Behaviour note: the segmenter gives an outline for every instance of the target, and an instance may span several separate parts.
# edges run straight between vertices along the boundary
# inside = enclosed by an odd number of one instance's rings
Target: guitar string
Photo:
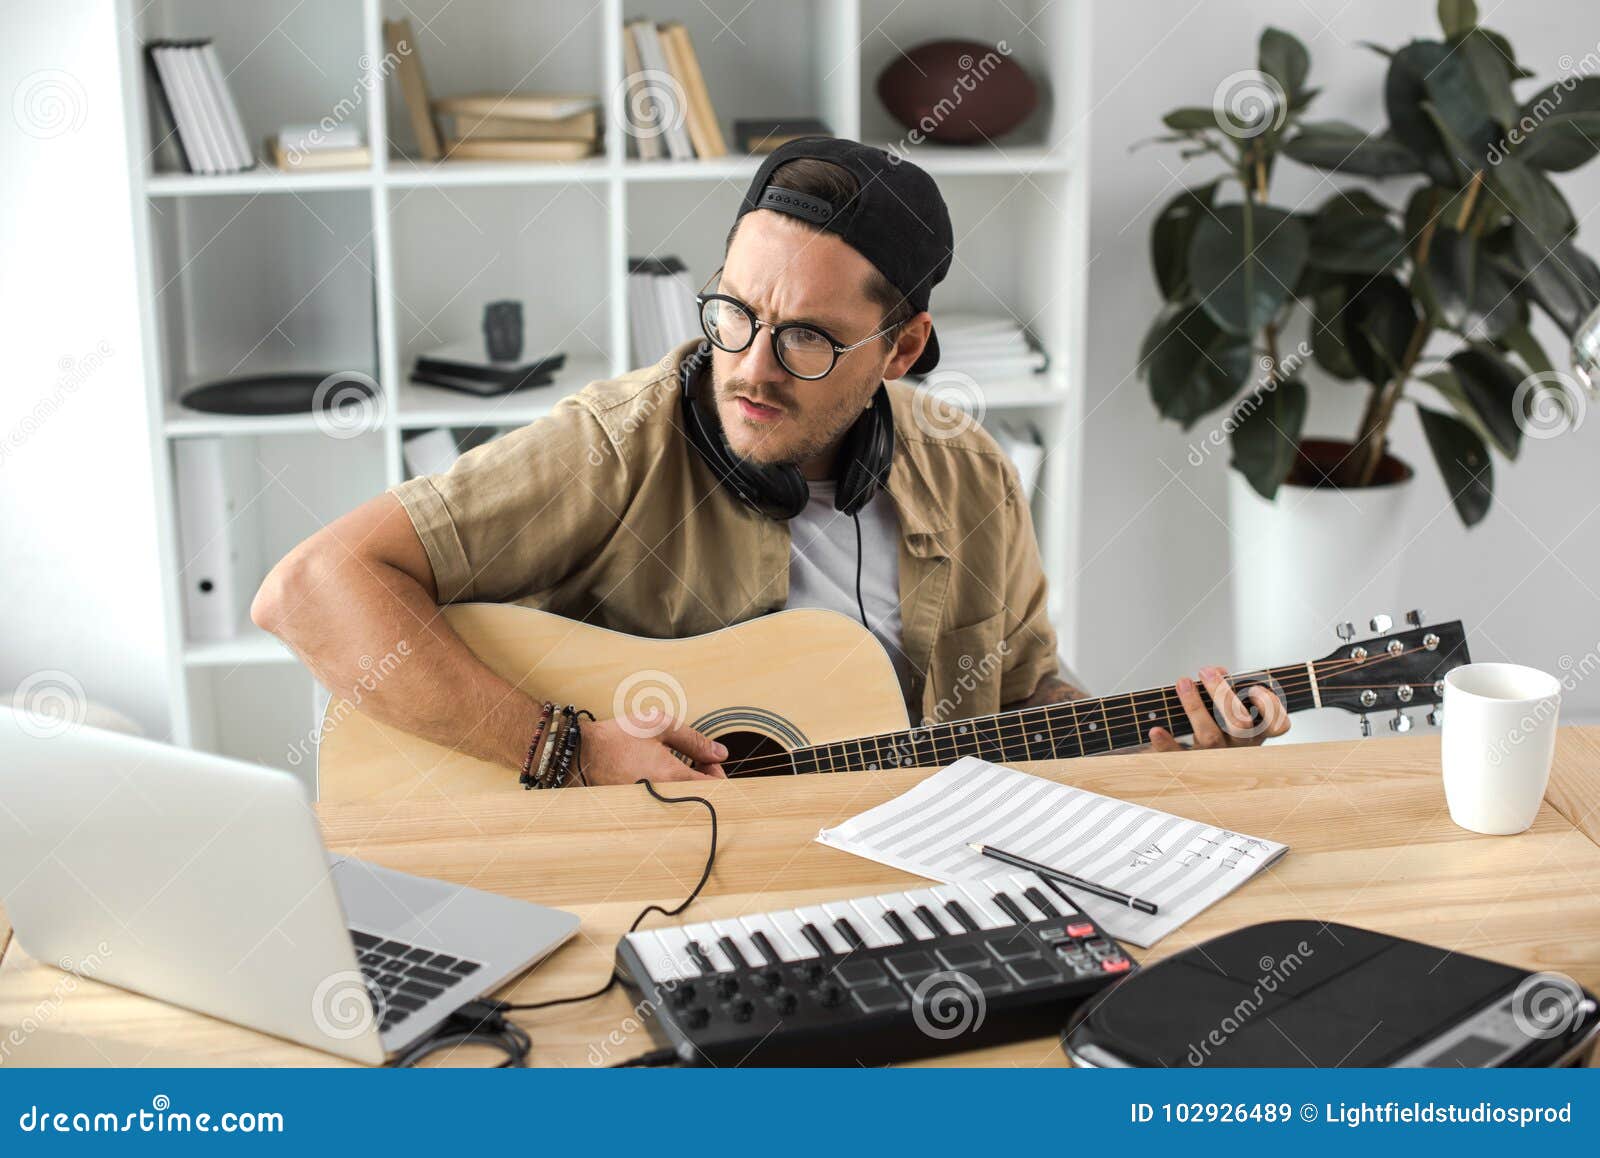
[[[917,742],[913,732],[930,730],[935,727],[950,729],[960,724],[977,725],[986,720],[1000,719],[1001,723],[992,740],[1002,745],[1022,738],[1031,727],[1020,718],[1030,713],[1058,712],[1070,706],[1073,710],[1073,721],[1059,720],[1064,727],[1071,726],[1080,739],[1080,752],[1087,752],[1080,738],[1084,729],[1078,721],[1076,708],[1081,705],[1093,704],[1115,699],[1130,699],[1133,703],[1133,709],[1119,708],[1115,717],[1102,708],[1101,714],[1108,735],[1118,727],[1127,725],[1137,720],[1140,708],[1137,697],[1162,695],[1164,706],[1168,701],[1169,688],[1152,689],[1082,701],[1070,701],[1001,713],[997,713],[967,721],[954,721],[948,724],[929,726],[923,729],[907,729],[899,732],[878,734],[910,736],[913,753]],[[744,776],[760,774],[767,771],[795,771],[793,751],[777,756],[761,757],[766,763],[747,761],[739,762],[738,770],[729,776]],[[1314,661],[1314,666],[1328,668],[1322,675],[1334,675],[1354,667],[1393,660],[1426,648],[1414,648],[1393,656],[1385,652],[1379,657],[1369,657],[1363,660],[1350,660]],[[861,756],[859,745],[870,740],[876,750],[878,746],[877,736],[865,736],[806,747],[813,750],[856,743]],[[1302,676],[1295,680],[1278,682],[1278,687],[1285,692],[1308,690],[1312,685],[1312,679]],[[1231,688],[1238,683],[1252,683],[1255,677],[1267,674],[1271,669],[1231,674],[1226,679]],[[1043,721],[1047,731],[1051,730],[1054,721],[1047,718]],[[956,745],[963,742],[952,736],[949,741]],[[931,739],[937,753],[938,737]],[[979,739],[974,726],[973,743]],[[1091,724],[1098,725],[1102,720],[1090,720]],[[1305,665],[1285,665],[1299,669]],[[1098,728],[1090,728],[1092,732],[1098,734]],[[1035,719],[1029,723],[1036,724],[1041,722]],[[1013,729],[1012,734],[1007,735],[1007,729]],[[891,744],[891,751],[898,750]]]
[[[1081,701],[1069,701],[993,714],[973,719],[879,734],[910,737],[910,747],[914,754],[917,741],[916,732],[930,732],[935,728],[949,729],[961,724],[972,726],[971,740],[962,732],[960,740],[953,736],[947,737],[952,744],[958,745],[965,741],[976,744],[980,739],[976,728],[986,720],[1002,721],[989,742],[1003,745],[1018,740],[1026,741],[1026,733],[1042,725],[1054,744],[1053,725],[1058,722],[1064,727],[1071,727],[1079,740],[1080,752],[1086,752],[1082,739],[1083,728],[1077,719],[1076,707],[1111,700],[1130,700],[1133,707],[1116,709],[1115,713],[1101,708],[1102,720],[1090,720],[1092,724],[1105,723],[1108,737],[1118,727],[1150,721],[1148,715],[1140,722],[1139,715],[1148,706],[1139,704],[1140,697],[1162,697],[1163,711],[1173,725],[1167,706],[1173,693],[1170,685],[1163,688],[1151,689]],[[1303,675],[1293,680],[1276,681],[1278,688],[1286,693],[1308,690],[1322,679],[1359,666],[1373,666],[1429,649],[1418,647],[1391,654],[1386,652],[1360,660],[1348,659],[1313,661],[1311,666],[1317,671],[1317,681]],[[876,735],[817,744],[778,755],[737,762],[737,770],[728,774],[729,778],[756,775],[771,771],[796,772],[794,753],[856,743],[861,756],[860,744],[871,741],[875,750],[879,747]],[[1239,685],[1264,686],[1256,677],[1267,675],[1272,669],[1260,669],[1255,671],[1232,674],[1225,678],[1231,689]],[[1064,717],[1061,709],[1070,709],[1074,719],[1022,718],[1032,713],[1055,713]],[[1351,685],[1351,689],[1399,687],[1395,684]],[[926,737],[923,741],[932,743],[937,754],[940,737]],[[1281,665],[1299,670],[1306,665]],[[894,744],[889,744],[891,752],[899,750]]]
[[[907,729],[900,732],[878,734],[910,736],[912,747],[918,742],[914,732],[927,732],[936,727],[949,729],[961,724],[980,725],[984,720],[997,719],[1002,722],[994,738],[1002,742],[1022,738],[1022,734],[1040,722],[1036,719],[1025,721],[1021,718],[1032,713],[1057,713],[1071,705],[1074,717],[1070,724],[1079,733],[1084,730],[1077,719],[1077,707],[1109,700],[1132,699],[1134,706],[1133,710],[1119,708],[1114,716],[1103,710],[1101,714],[1106,723],[1108,732],[1133,721],[1145,705],[1138,704],[1139,698],[1161,695],[1164,703],[1170,703],[1170,688],[1160,689],[1149,689],[1137,692],[1110,696],[1095,700],[1072,701],[994,714],[969,721],[954,721],[948,724],[927,726],[921,729]],[[1316,661],[1327,668],[1323,675],[1331,675],[1354,666],[1370,663],[1374,664],[1398,658],[1385,653],[1381,658],[1370,657],[1366,660]],[[793,767],[792,757],[794,753],[790,752],[777,757],[762,757],[771,763],[757,764],[753,767],[741,766],[738,774],[745,775],[771,768],[780,769],[787,765]],[[1266,670],[1233,674],[1226,677],[1231,687],[1238,683],[1260,683],[1254,677],[1267,674]],[[877,736],[864,736],[807,747],[815,749],[873,741],[877,747]],[[1278,687],[1286,692],[1305,690],[1311,686],[1311,680],[1303,677],[1299,680],[1278,682]],[[1102,720],[1090,719],[1091,725],[1098,725]],[[1044,722],[1048,731],[1052,721],[1047,719]],[[1062,719],[1063,727],[1069,726],[1068,720]],[[961,743],[954,737],[949,737],[953,743]],[[938,739],[934,737],[931,741],[937,747]],[[1299,669],[1302,665],[1285,665]],[[1010,728],[1011,736],[1005,735]],[[1098,731],[1097,727],[1090,730]]]

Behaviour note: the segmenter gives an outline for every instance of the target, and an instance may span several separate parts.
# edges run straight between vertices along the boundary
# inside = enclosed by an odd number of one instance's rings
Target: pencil
[[[1021,856],[979,843],[969,842],[969,847],[979,854],[1060,882],[1087,893],[1122,904],[1137,911],[1152,915],[1158,913],[1158,906],[1152,902],[1138,898],[1121,891],[1030,860]]]

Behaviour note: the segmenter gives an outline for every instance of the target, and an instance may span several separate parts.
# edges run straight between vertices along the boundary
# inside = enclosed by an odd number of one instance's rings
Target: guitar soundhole
[[[771,737],[752,731],[732,731],[716,734],[714,738],[727,747],[730,756],[723,763],[724,771],[730,776],[785,775],[792,774],[794,770],[785,749]]]

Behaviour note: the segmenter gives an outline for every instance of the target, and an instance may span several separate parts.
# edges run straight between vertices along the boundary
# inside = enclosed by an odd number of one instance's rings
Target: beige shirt
[[[661,364],[593,384],[559,402],[551,415],[465,454],[444,474],[414,478],[395,488],[429,556],[441,602],[517,602],[634,635],[662,638],[696,636],[787,606],[791,537],[788,525],[753,511],[721,486],[681,432],[678,362],[695,347],[691,341]],[[912,695],[926,723],[984,715],[1027,698],[1043,677],[1056,673],[1056,638],[1046,612],[1046,586],[1027,502],[1013,466],[989,435],[975,424],[947,435],[949,421],[917,421],[920,401],[909,384],[889,383],[897,446],[886,489],[900,519],[899,578],[903,648],[914,669]]]

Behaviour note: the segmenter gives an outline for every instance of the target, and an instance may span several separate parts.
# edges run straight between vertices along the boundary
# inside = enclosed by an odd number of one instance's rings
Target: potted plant
[[[1380,131],[1306,118],[1319,90],[1309,87],[1310,54],[1293,35],[1270,27],[1260,36],[1258,69],[1226,78],[1209,107],[1178,108],[1163,119],[1186,158],[1213,154],[1225,168],[1214,181],[1183,190],[1159,212],[1151,237],[1155,276],[1165,303],[1141,349],[1141,368],[1159,412],[1188,428],[1217,415],[1199,446],[1229,446],[1241,566],[1235,570],[1241,651],[1254,660],[1265,641],[1279,651],[1311,621],[1345,616],[1347,601],[1382,602],[1382,568],[1407,531],[1400,512],[1413,468],[1388,452],[1389,429],[1401,405],[1415,405],[1428,446],[1461,520],[1470,527],[1486,516],[1493,496],[1493,455],[1515,460],[1525,435],[1544,436],[1576,424],[1584,398],[1573,377],[1556,370],[1530,328],[1534,309],[1546,314],[1571,338],[1600,299],[1600,268],[1576,246],[1577,220],[1550,176],[1588,163],[1600,148],[1600,77],[1569,75],[1518,101],[1513,85],[1528,78],[1504,36],[1479,25],[1472,0],[1440,0],[1443,39],[1414,41],[1396,49],[1369,46],[1389,60],[1383,93],[1388,125]],[[1361,418],[1348,439],[1306,438],[1307,381],[1321,374],[1365,389]],[[1283,160],[1347,178],[1319,204],[1287,207],[1271,203],[1271,179]]]

